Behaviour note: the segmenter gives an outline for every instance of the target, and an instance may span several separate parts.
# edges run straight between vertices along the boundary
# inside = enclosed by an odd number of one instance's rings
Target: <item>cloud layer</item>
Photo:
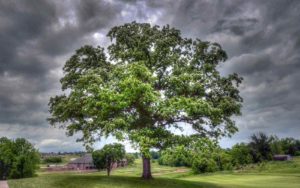
[[[227,52],[229,57],[228,61],[220,66],[220,71],[225,75],[229,73],[236,72],[244,77],[244,82],[241,88],[241,93],[244,99],[243,116],[235,118],[240,131],[232,138],[223,140],[222,145],[226,147],[236,142],[248,140],[250,133],[260,131],[281,136],[291,136],[299,138],[300,126],[300,35],[299,13],[300,1],[282,1],[276,0],[256,1],[220,0],[208,1],[204,0],[152,1],[98,1],[94,0],[86,1],[40,1],[36,0],[20,1],[0,1],[0,136],[7,136],[12,138],[24,137],[34,142],[41,151],[61,151],[82,150],[81,144],[75,143],[76,138],[69,138],[64,135],[64,131],[50,127],[45,119],[49,116],[47,104],[50,96],[60,93],[59,79],[62,75],[62,66],[74,50],[86,44],[107,46],[108,40],[105,36],[108,30],[113,26],[133,21],[162,25],[168,24],[181,30],[184,36],[203,39],[220,43]]]

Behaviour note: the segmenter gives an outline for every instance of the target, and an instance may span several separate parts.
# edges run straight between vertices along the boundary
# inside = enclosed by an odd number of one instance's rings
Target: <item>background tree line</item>
[[[279,154],[287,154],[293,156],[300,156],[300,140],[292,138],[285,138],[279,139],[276,135],[268,136],[263,133],[252,134],[249,143],[237,143],[230,149],[223,149],[215,142],[209,139],[199,139],[196,141],[185,145],[181,145],[158,152],[151,151],[153,154],[161,165],[176,166],[184,166],[191,167],[195,173],[214,172],[212,171],[238,169],[246,165],[254,163],[258,163],[272,160],[274,155]]]
[[[23,138],[18,138],[14,140],[11,140],[3,136],[0,140],[0,179],[15,178],[22,178],[35,176],[34,175],[40,161],[40,157],[38,152],[33,146],[33,145]]]

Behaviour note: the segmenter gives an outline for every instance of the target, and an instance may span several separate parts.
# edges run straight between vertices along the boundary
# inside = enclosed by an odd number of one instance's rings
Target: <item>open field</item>
[[[126,188],[151,188],[149,187],[176,188],[182,187],[193,188],[199,187],[216,188],[220,187],[227,188],[268,188],[300,188],[300,157],[291,162],[271,162],[260,165],[254,165],[247,167],[242,171],[230,172],[221,172],[199,175],[193,175],[188,168],[181,168],[160,166],[156,163],[153,163],[153,174],[155,178],[154,180],[146,181],[140,179],[139,177],[141,173],[141,165],[139,160],[134,166],[114,170],[111,177],[107,177],[104,172],[100,172],[87,174],[71,173],[61,173],[51,174],[39,172],[38,177],[18,180],[9,180],[9,186],[12,188],[80,188],[113,188],[117,187]]]

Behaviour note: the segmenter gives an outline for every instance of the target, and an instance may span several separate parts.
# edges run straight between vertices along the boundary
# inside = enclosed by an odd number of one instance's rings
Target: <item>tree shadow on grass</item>
[[[183,188],[181,187],[188,188],[217,188],[221,186],[218,186],[210,183],[194,182],[177,179],[161,178],[157,178],[150,180],[143,180],[139,177],[121,176],[111,176],[109,177],[101,175],[70,175],[63,177],[61,177],[54,182],[54,186],[58,188],[97,188],[113,188],[117,187],[126,188]]]

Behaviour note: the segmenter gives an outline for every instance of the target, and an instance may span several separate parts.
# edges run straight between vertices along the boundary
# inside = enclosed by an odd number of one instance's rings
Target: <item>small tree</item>
[[[38,165],[40,161],[40,157],[38,151],[34,148],[32,144],[27,141],[26,139],[20,138],[19,138],[14,141],[12,141],[6,138],[0,138],[0,179],[13,178],[21,178],[32,177],[38,167]]]
[[[273,136],[270,136],[271,141],[270,146],[271,144],[271,148],[272,154],[283,154],[284,152],[282,147],[282,143],[280,139],[275,135],[271,135]]]
[[[297,146],[297,140],[293,138],[284,138],[280,140],[281,145],[282,149],[285,154],[295,155],[298,149]]]
[[[21,178],[32,177],[37,169],[39,168],[38,164],[40,163],[40,157],[38,152],[33,146],[33,145],[23,138],[19,138],[15,140],[14,145],[14,152],[15,156],[13,165],[11,170],[10,177],[15,178]]]
[[[217,137],[230,135],[238,131],[231,117],[240,114],[242,99],[239,94],[238,87],[242,80],[236,73],[223,77],[216,68],[219,64],[227,59],[227,55],[219,44],[207,42],[196,39],[183,38],[179,30],[172,28],[168,25],[161,28],[145,23],[131,23],[114,27],[109,31],[108,36],[111,40],[111,44],[107,47],[108,60],[103,48],[99,47],[85,46],[77,50],[75,54],[67,61],[64,67],[64,76],[61,80],[62,88],[66,92],[62,95],[51,98],[49,103],[51,116],[49,120],[52,125],[58,124],[66,127],[69,135],[79,132],[83,133],[82,141],[88,146],[96,140],[95,135],[102,136],[112,135],[120,140],[129,139],[134,146],[140,149],[143,161],[143,179],[151,179],[150,150],[167,148],[180,138],[171,128],[179,128],[178,123],[184,122],[194,130],[199,136]]]
[[[259,132],[260,133],[254,134],[251,136],[251,140],[249,144],[251,154],[253,158],[254,162],[261,162],[267,160],[271,160],[272,158],[272,151],[271,144],[272,140],[270,136],[269,138],[265,133]]]
[[[244,143],[239,143],[241,144],[235,144],[230,151],[230,153],[232,157],[232,162],[234,166],[237,166],[249,164],[253,162],[253,159],[251,154],[250,149],[248,145]]]
[[[121,144],[116,143],[114,144],[110,144],[106,145],[100,150],[95,151],[92,155],[95,166],[100,170],[103,169],[107,169],[107,175],[109,176],[114,164],[125,158],[125,150],[123,145]]]

